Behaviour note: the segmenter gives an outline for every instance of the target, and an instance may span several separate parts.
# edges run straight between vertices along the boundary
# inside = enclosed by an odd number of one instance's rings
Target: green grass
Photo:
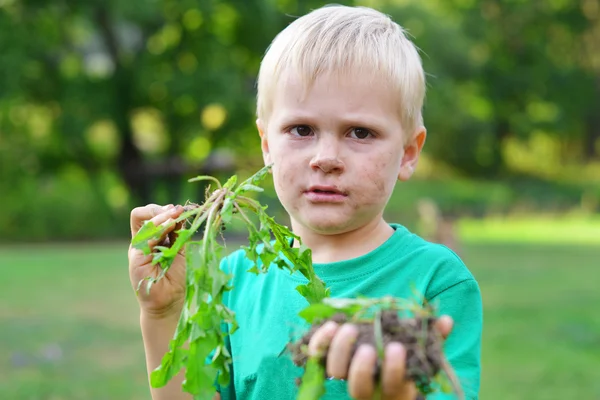
[[[484,307],[484,324],[482,388],[482,399],[516,400],[521,399],[600,399],[600,385],[597,370],[600,363],[600,315],[597,310],[600,300],[598,285],[600,281],[600,247],[586,246],[543,244],[495,244],[467,245],[464,258],[481,285]]]
[[[127,244],[115,245],[21,246],[0,249],[0,295],[3,299],[0,304],[0,398],[18,400],[53,399],[149,399],[145,374],[144,355],[139,330],[137,305],[128,281],[126,250]]]
[[[461,237],[470,242],[488,242],[525,243],[566,244],[577,245],[581,244],[600,245],[600,216],[578,215],[570,216],[511,217],[476,219],[462,219],[458,225]]]
[[[53,246],[18,246],[0,248],[0,354],[0,398],[16,400],[43,399],[149,399],[141,338],[139,333],[137,304],[128,282],[126,243]],[[483,294],[485,318],[481,400],[501,400],[600,399],[600,383],[597,370],[600,365],[600,289],[600,248],[596,246],[488,243],[482,242],[465,244],[464,259],[480,282]]]

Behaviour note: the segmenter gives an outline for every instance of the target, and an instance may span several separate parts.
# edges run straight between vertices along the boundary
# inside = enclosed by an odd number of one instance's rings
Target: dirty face
[[[268,122],[257,121],[262,140],[262,147],[265,163],[274,165],[272,170],[275,188],[279,198],[291,218],[293,229],[307,229],[320,234],[338,234],[354,230],[380,219],[398,178],[404,180],[409,178],[416,164],[425,136],[424,130],[405,135],[398,111],[398,102],[383,81],[325,75],[318,78],[308,91],[294,78],[284,80],[277,87],[271,112]]]

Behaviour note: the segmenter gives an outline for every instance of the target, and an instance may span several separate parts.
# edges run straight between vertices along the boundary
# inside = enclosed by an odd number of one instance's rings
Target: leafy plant
[[[238,184],[236,174],[223,185],[213,176],[194,177],[190,182],[209,181],[216,186],[213,191],[208,190],[204,204],[188,204],[179,218],[158,227],[148,220],[132,239],[132,245],[153,257],[153,263],[159,265],[161,270],[157,277],[148,277],[139,283],[138,292],[146,281],[145,289],[149,292],[154,284],[164,278],[178,253],[185,248],[186,260],[186,290],[184,306],[175,332],[160,366],[151,373],[150,382],[153,387],[162,387],[185,367],[184,390],[194,395],[195,399],[213,398],[215,380],[225,387],[230,381],[231,356],[226,345],[226,335],[221,328],[223,323],[230,324],[229,334],[234,334],[238,327],[234,312],[223,304],[223,293],[235,289],[227,285],[231,277],[220,268],[223,247],[218,240],[223,229],[236,217],[248,228],[248,246],[242,246],[253,267],[246,272],[257,274],[266,273],[272,265],[290,272],[300,272],[309,282],[295,288],[307,301],[308,307],[299,314],[316,328],[318,323],[340,314],[345,315],[353,321],[377,325],[379,320],[370,314],[375,306],[384,310],[410,310],[421,314],[430,312],[419,306],[399,299],[331,299],[329,290],[314,272],[311,251],[286,227],[277,223],[266,211],[267,207],[248,196],[249,193],[262,191],[260,184],[270,170],[268,165],[246,180]],[[323,357],[308,357],[305,350],[312,331],[304,337],[305,342],[291,346],[300,358],[299,364],[306,367],[299,393],[299,399],[317,399],[324,393],[325,375]],[[187,224],[177,232],[175,240],[171,243],[150,248],[149,241],[164,237],[166,231],[183,221]],[[380,339],[376,346],[381,354],[383,343]],[[200,230],[201,240],[194,240],[194,234]],[[378,338],[382,339],[380,326]]]

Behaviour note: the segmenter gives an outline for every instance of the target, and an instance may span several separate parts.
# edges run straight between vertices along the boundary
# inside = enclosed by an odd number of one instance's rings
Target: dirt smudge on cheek
[[[385,176],[388,165],[386,160],[389,155],[385,155],[382,157],[370,159],[370,164],[368,176],[369,181],[374,185],[374,192],[372,193],[372,197],[379,198],[387,195],[386,180],[386,176]]]
[[[289,160],[286,160],[284,156],[280,156],[276,161],[277,166],[273,176],[275,183],[279,200],[288,212],[298,209],[298,199],[299,193],[297,193],[299,176],[300,171],[292,165],[291,166]]]

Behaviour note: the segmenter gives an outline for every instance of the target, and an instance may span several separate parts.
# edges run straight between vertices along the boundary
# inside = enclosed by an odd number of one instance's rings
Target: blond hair
[[[332,72],[336,74],[359,73],[362,79],[383,79],[389,87],[397,93],[400,117],[404,129],[412,131],[422,123],[422,109],[425,93],[425,76],[419,54],[413,43],[407,38],[404,30],[388,16],[371,8],[330,5],[315,10],[291,23],[288,27],[278,34],[269,47],[262,61],[258,78],[257,117],[266,122],[272,109],[275,89],[284,75],[298,77],[308,89],[320,75]]]

